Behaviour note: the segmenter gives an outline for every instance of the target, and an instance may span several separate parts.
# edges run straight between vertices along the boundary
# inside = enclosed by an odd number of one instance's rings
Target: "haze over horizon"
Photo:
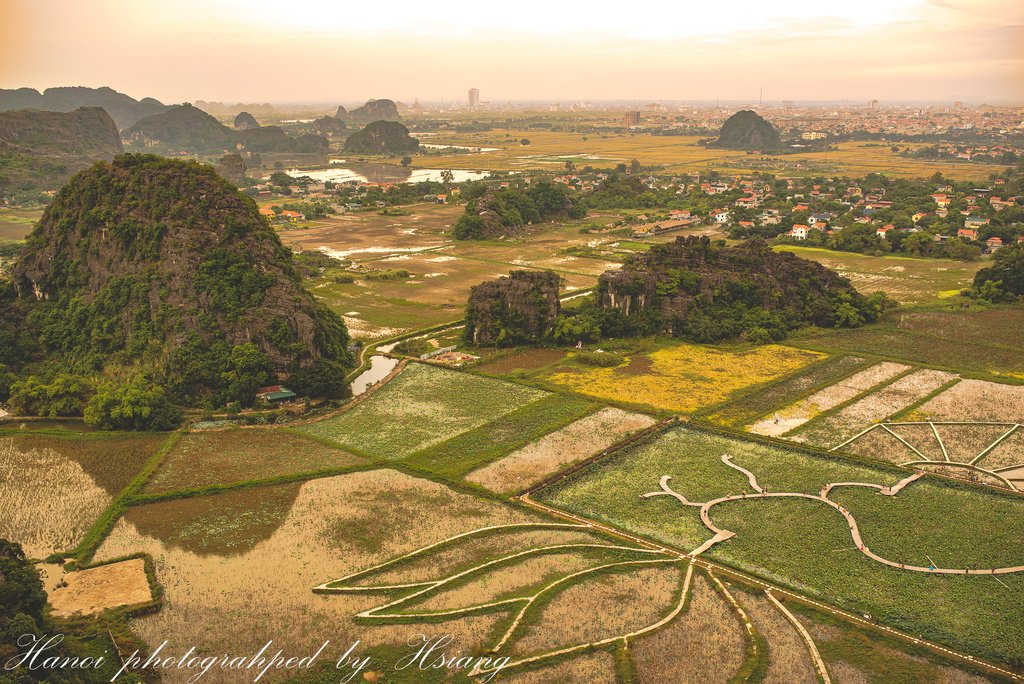
[[[463,101],[470,86],[480,88],[483,101],[673,100],[755,102],[762,87],[765,101],[837,101],[1024,103],[1024,3],[1014,0],[865,0],[859,3],[793,0],[782,8],[753,0],[734,0],[729,6],[656,2],[635,13],[618,6],[579,9],[531,0],[501,8],[454,0],[440,9],[419,3],[343,5],[329,0],[283,3],[266,0],[157,0],[141,3],[114,0],[74,3],[63,0],[0,0],[0,87],[109,86],[136,97],[154,97],[168,103],[201,100],[228,102],[357,102],[373,97],[429,101]]]

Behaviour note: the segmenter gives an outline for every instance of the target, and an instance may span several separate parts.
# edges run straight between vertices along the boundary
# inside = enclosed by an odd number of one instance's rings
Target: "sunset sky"
[[[442,2],[358,2],[351,0],[0,0],[0,88],[106,84],[136,97],[151,96],[166,102],[213,100],[228,102],[355,102],[378,96],[410,101],[463,100],[468,87],[479,87],[484,101],[632,99],[651,100],[756,100],[763,86],[765,100],[913,100],[1024,103],[1024,3],[1020,0],[822,0],[694,2],[557,2],[533,0],[500,3],[460,0]]]

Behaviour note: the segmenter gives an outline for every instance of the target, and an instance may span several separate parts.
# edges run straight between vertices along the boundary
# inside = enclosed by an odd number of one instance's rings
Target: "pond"
[[[352,383],[353,396],[358,396],[364,393],[373,385],[385,378],[397,365],[399,361],[395,359],[381,355],[375,355],[370,358],[371,367],[359,375]]]

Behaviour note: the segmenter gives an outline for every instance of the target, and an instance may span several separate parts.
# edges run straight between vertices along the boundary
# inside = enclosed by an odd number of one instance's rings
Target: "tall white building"
[[[471,88],[468,92],[468,101],[469,107],[474,108],[479,107],[480,103],[480,98],[479,89],[475,88]]]

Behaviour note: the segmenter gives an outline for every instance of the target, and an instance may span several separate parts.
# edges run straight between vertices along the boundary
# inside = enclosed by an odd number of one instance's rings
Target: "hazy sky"
[[[676,0],[669,2],[534,0],[361,1],[347,0],[0,0],[0,87],[71,85],[107,85],[137,97],[152,96],[165,101],[359,101],[371,97],[464,101],[467,88],[479,87],[483,101],[619,99],[660,100],[756,99],[763,86],[765,100],[919,100],[1024,103],[1024,0]]]

